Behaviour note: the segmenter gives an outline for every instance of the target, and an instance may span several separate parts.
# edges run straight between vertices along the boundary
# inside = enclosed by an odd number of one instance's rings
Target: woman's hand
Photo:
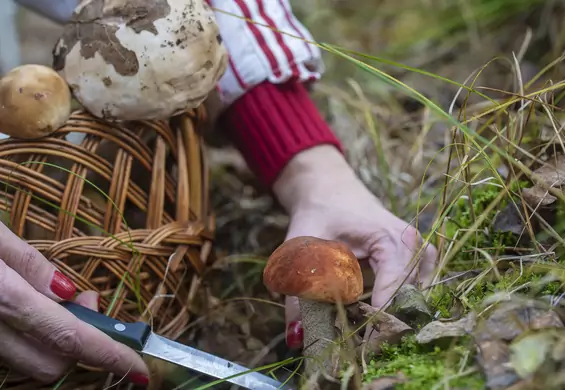
[[[148,370],[140,356],[134,351],[110,338],[93,327],[79,320],[57,302],[74,299],[76,289],[72,282],[62,274],[34,248],[17,237],[7,227],[0,223],[0,361],[20,372],[44,382],[52,382],[59,378],[79,360],[88,365],[102,368],[119,375],[127,375],[130,381],[141,384],[148,384]],[[94,310],[98,310],[98,295],[94,292],[84,292],[76,297],[75,302]]]
[[[436,250],[432,245],[422,248],[422,240],[416,229],[390,213],[357,177],[342,155],[332,146],[319,146],[298,154],[285,168],[276,182],[274,188],[276,195],[291,216],[287,239],[305,235],[344,242],[349,246],[359,259],[368,261],[375,274],[375,280],[372,296],[372,306],[383,307],[405,279],[409,283],[421,283],[424,287],[431,281],[436,259]],[[287,334],[287,344],[292,348],[300,348],[302,344],[302,332],[299,319],[299,312],[296,298],[287,297],[286,308]],[[418,265],[413,262],[416,254],[420,254]]]

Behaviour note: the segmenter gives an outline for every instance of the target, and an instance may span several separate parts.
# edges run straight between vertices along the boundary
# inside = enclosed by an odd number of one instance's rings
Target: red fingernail
[[[302,348],[303,344],[303,330],[301,321],[296,321],[290,323],[287,328],[286,336],[286,340],[287,346],[291,349],[298,349]]]
[[[97,302],[98,307],[97,308],[99,312],[101,308],[101,297],[102,296],[98,295]]]
[[[127,376],[129,380],[130,381],[135,384],[141,385],[145,385],[149,384],[149,377],[143,374],[131,374]]]
[[[73,282],[59,271],[57,270],[54,274],[50,285],[51,291],[56,295],[62,299],[67,300],[72,300],[76,292],[76,287]]]

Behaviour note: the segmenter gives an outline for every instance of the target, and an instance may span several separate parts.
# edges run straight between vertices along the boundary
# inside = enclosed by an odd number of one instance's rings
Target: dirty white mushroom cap
[[[65,25],[63,34],[54,49],[54,69],[58,71],[70,86],[76,99],[93,115],[109,120],[127,120],[166,119],[183,111],[201,105],[225,71],[227,64],[227,52],[222,42],[213,12],[204,0],[83,0],[76,9],[70,21]]]

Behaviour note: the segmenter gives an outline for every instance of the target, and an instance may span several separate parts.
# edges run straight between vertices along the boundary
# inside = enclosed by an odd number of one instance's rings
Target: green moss
[[[521,272],[518,268],[506,273],[497,281],[481,281],[470,292],[465,298],[465,304],[470,310],[477,309],[483,301],[485,297],[494,293],[505,292],[511,291],[515,289],[520,288],[519,292],[532,297],[538,297],[558,294],[563,286],[561,282],[557,281],[545,281],[543,275],[530,270],[526,269]]]
[[[563,283],[559,281],[545,279],[545,275],[536,272],[527,268],[520,270],[518,265],[515,269],[504,272],[499,281],[495,279],[493,274],[488,275],[478,281],[468,293],[464,295],[462,291],[456,291],[452,288],[440,285],[433,289],[428,300],[428,304],[434,314],[439,318],[446,319],[478,309],[486,297],[495,293],[506,292],[519,288],[519,292],[534,297],[551,296],[558,295],[563,291]]]
[[[365,380],[369,381],[384,376],[394,375],[401,371],[410,381],[397,388],[402,390],[430,389],[445,382],[446,378],[450,378],[446,388],[484,388],[484,378],[477,372],[464,374],[474,366],[474,356],[471,351],[475,350],[470,340],[466,338],[462,338],[453,345],[432,348],[420,345],[416,342],[414,335],[403,339],[401,344],[395,346],[385,345],[381,354],[370,361]],[[527,287],[519,291],[523,293],[532,293],[538,296],[549,295],[554,295],[562,289],[562,283],[555,281],[544,282],[544,275],[517,269],[511,272],[505,273],[500,280],[481,280],[464,298],[447,286],[440,286],[433,291],[428,302],[433,311],[441,318],[448,318],[453,317],[453,311],[468,312],[477,308],[483,301],[485,297],[493,293],[512,290],[527,283]]]
[[[364,381],[369,382],[383,376],[395,375],[400,372],[410,379],[405,383],[396,387],[400,390],[415,390],[430,389],[439,384],[448,384],[448,388],[459,387],[484,388],[484,380],[478,372],[469,372],[474,360],[466,339],[461,339],[458,344],[442,351],[439,347],[430,348],[419,345],[413,336],[404,337],[402,344],[397,346],[384,345],[382,355],[370,362]]]
[[[469,372],[473,365],[474,359],[471,352],[475,350],[470,341],[462,339],[456,344],[443,349],[437,347],[431,349],[417,344],[414,337],[408,337],[398,346],[385,346],[381,355],[377,356],[370,361],[365,380],[369,381],[384,376],[394,375],[401,372],[410,380],[398,389],[414,389],[451,388],[484,388],[483,377],[476,371]],[[453,318],[479,308],[487,296],[501,292],[515,291],[532,296],[558,295],[563,289],[563,282],[548,279],[546,273],[530,266],[521,267],[519,262],[505,262],[506,269],[500,268],[498,273],[492,272],[470,275],[452,284],[446,283],[437,285],[432,289],[428,298],[428,305],[436,318]],[[505,197],[503,201],[489,214],[452,261],[442,271],[466,271],[475,269],[479,272],[493,266],[483,253],[485,252],[495,259],[501,255],[512,253],[518,243],[515,235],[493,232],[492,225],[495,215],[509,203],[511,197]],[[487,208],[499,195],[504,189],[495,186],[484,185],[474,187],[470,197],[462,198],[455,202],[449,212],[449,219],[445,221],[447,239],[457,241],[474,223],[474,218],[485,213]],[[519,199],[516,190],[529,186],[529,182],[520,182],[509,188],[515,200]],[[558,212],[559,220],[565,221],[565,206]],[[450,378],[447,387],[444,381]],[[479,247],[483,252],[477,251]]]
[[[491,229],[492,223],[498,211],[503,209],[510,202],[510,197],[504,197],[497,207],[490,211],[482,223],[478,226],[473,235],[465,243],[457,258],[449,266],[450,270],[465,270],[481,265],[476,263],[477,259],[485,259],[482,255],[478,256],[476,248],[480,248],[489,254],[495,256],[516,245],[516,237],[510,233],[496,232]],[[449,213],[449,217],[446,221],[446,235],[449,240],[457,240],[469,229],[473,227],[476,219],[484,214],[489,206],[499,195],[505,189],[491,185],[481,185],[473,188],[469,197],[463,197],[457,200],[452,206]],[[515,193],[518,189],[530,185],[525,181],[521,181],[510,186],[510,193]],[[517,195],[514,200],[518,199]]]

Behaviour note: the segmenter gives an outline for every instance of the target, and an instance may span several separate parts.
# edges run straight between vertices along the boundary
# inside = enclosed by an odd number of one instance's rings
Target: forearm
[[[342,153],[341,144],[319,112],[303,86],[298,83],[291,82],[283,85],[264,84],[250,91],[229,108],[222,118],[220,126],[229,136],[241,152],[250,168],[256,175],[264,187],[272,190],[287,212],[291,214],[302,205],[309,204],[331,196],[338,196],[346,183],[355,184],[358,179]]]
[[[219,84],[220,99],[229,107],[220,118],[220,128],[226,132],[244,156],[249,166],[266,188],[273,189],[275,183],[291,161],[300,161],[307,151],[326,144],[332,155],[338,156],[336,160],[345,165],[340,143],[320,114],[305,88],[305,84],[319,79],[324,69],[319,48],[310,42],[314,40],[309,31],[295,18],[288,0],[266,2],[257,0],[244,0],[236,2],[229,0],[210,0],[214,7],[261,23],[257,24],[219,12],[215,14],[231,58],[230,66]],[[262,26],[266,21],[269,26]]]
[[[227,134],[242,153],[249,167],[256,175],[263,186],[270,189],[288,163],[297,155],[308,149],[321,145],[328,145],[338,153],[341,148],[340,143],[318,111],[302,84],[295,82],[289,82],[281,85],[277,85],[266,82],[248,92],[231,106],[224,114],[221,119],[220,126]]]

